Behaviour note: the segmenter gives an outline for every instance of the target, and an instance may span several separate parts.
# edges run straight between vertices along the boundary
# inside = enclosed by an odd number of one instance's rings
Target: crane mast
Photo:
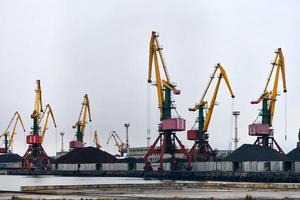
[[[160,154],[160,165],[159,170],[164,170],[163,165],[164,154],[170,154],[171,158],[171,168],[175,170],[177,166],[177,162],[174,154],[184,154],[184,155],[188,161],[188,165],[187,169],[191,168],[190,161],[191,163],[191,158],[184,146],[177,137],[175,132],[185,130],[185,120],[179,117],[177,118],[172,118],[172,111],[175,107],[172,100],[172,93],[176,95],[180,95],[180,90],[176,89],[176,84],[172,83],[169,75],[163,55],[161,47],[158,40],[159,34],[153,31],[151,35],[149,50],[148,82],[149,83],[154,83],[156,87],[158,103],[158,106],[160,113],[159,135],[144,157],[144,164],[145,162],[144,170],[152,170],[151,164],[149,161],[149,157],[153,154]],[[160,62],[165,76],[165,80],[162,79],[160,69]],[[152,80],[152,75],[153,67],[154,65],[155,77],[155,81]],[[160,140],[160,148],[155,148],[155,147]],[[175,144],[177,142],[180,148],[178,149]]]
[[[85,130],[87,122],[87,117],[89,118],[89,122],[91,122],[92,121],[91,116],[89,99],[87,94],[85,94],[84,97],[82,104],[82,105],[79,116],[77,122],[72,126],[75,130],[76,128],[75,140],[72,141],[71,140],[69,145],[70,149],[79,148],[83,148],[84,146],[84,142],[83,137],[84,139]]]
[[[25,130],[21,116],[18,112],[15,112],[7,128],[4,132],[4,133],[0,135],[0,139],[3,135],[4,137],[4,143],[5,147],[4,148],[0,148],[0,153],[7,153],[12,152],[13,139],[16,134],[16,129],[18,122],[20,123],[24,132],[25,132]],[[10,132],[10,129],[12,126],[12,130]]]
[[[262,103],[262,109],[259,115],[262,118],[260,123],[255,122],[249,125],[249,136],[258,136],[254,144],[265,146],[273,148],[275,143],[275,145],[279,153],[284,153],[283,151],[276,141],[273,136],[274,134],[272,126],[273,126],[273,121],[275,110],[276,101],[278,94],[278,88],[280,73],[282,78],[283,92],[286,93],[287,91],[286,86],[285,67],[285,63],[283,54],[281,48],[275,49],[275,58],[271,65],[271,69],[269,74],[262,94],[257,100],[251,101],[251,104],[257,104]],[[275,72],[273,85],[272,90],[268,91],[268,90],[273,73]]]
[[[214,108],[219,89],[220,84],[222,79],[224,79],[232,98],[236,97],[233,92],[228,78],[225,70],[219,62],[215,67],[215,68],[210,78],[207,86],[205,89],[200,101],[191,108],[189,108],[189,111],[198,111],[198,117],[196,122],[198,123],[198,130],[188,130],[187,135],[188,140],[195,140],[194,144],[190,151],[191,157],[195,160],[200,159],[204,160],[215,159],[216,153],[211,147],[208,142],[208,136],[207,131],[210,123]],[[218,70],[220,71],[210,104],[207,106],[208,102],[205,99],[206,96],[216,73]],[[209,111],[205,112],[206,108]]]

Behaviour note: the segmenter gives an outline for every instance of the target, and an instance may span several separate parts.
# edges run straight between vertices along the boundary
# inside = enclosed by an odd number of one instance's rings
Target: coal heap
[[[6,153],[8,154],[0,154],[0,163],[8,163],[17,162],[21,162],[22,158],[20,155],[11,153]]]
[[[300,161],[300,148],[296,148],[294,149],[287,154],[286,156],[288,160],[296,161]]]
[[[280,154],[280,153],[273,149],[263,146],[257,145],[245,144],[233,152],[223,159],[223,161],[234,161],[238,162],[247,161],[283,161],[287,160],[285,155]]]
[[[91,147],[88,147],[84,148],[79,148],[75,149],[64,155],[60,157],[55,160],[55,163],[70,163],[68,164],[74,163],[72,164],[79,163],[112,163],[117,162],[117,158],[110,154],[97,148]]]

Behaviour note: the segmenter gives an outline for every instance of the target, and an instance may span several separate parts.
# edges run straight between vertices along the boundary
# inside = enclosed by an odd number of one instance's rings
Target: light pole
[[[128,139],[129,141],[128,136],[128,129],[130,125],[129,123],[125,123],[124,125],[126,129],[126,155],[128,155],[129,147],[129,142]]]
[[[64,132],[60,132],[61,138],[62,138],[61,141],[61,152],[64,152],[64,148],[63,143]]]
[[[238,135],[238,130],[237,119],[240,114],[240,111],[233,111],[232,113],[235,118],[235,124],[234,129],[235,129],[234,133],[235,132],[233,140],[234,144],[234,149],[235,151],[238,147],[238,142],[239,140]]]

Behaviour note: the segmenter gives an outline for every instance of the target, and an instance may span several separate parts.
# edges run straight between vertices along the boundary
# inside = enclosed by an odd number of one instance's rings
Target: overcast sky
[[[97,128],[103,149],[116,154],[116,147],[112,144],[106,145],[108,131],[114,130],[125,140],[124,122],[130,123],[130,146],[146,146],[147,118],[147,88],[148,48],[151,31],[155,30],[160,33],[160,42],[164,48],[164,55],[172,81],[176,82],[182,92],[180,96],[176,96],[177,109],[181,116],[186,118],[188,130],[193,126],[197,114],[187,109],[199,100],[215,64],[220,62],[227,71],[235,96],[234,108],[242,113],[238,119],[240,143],[253,143],[256,138],[248,136],[248,126],[257,116],[260,105],[250,105],[250,101],[258,98],[262,92],[270,67],[270,62],[274,57],[274,48],[282,47],[285,57],[288,94],[278,97],[274,120],[275,137],[286,153],[296,147],[298,129],[300,128],[299,82],[300,62],[300,22],[300,1],[263,1],[259,0],[243,1],[198,1],[153,0],[149,1],[134,0],[80,1],[72,0],[30,1],[0,0],[0,90],[1,94],[0,105],[0,130],[4,131],[15,111],[19,111],[22,115],[27,130],[24,134],[19,127],[14,144],[14,151],[22,156],[27,148],[25,137],[29,133],[32,122],[30,115],[33,110],[36,80],[41,79],[44,104],[50,103],[54,111],[58,127],[56,130],[50,122],[44,145],[49,155],[54,155],[56,150],[60,148],[59,132],[65,132],[65,149],[76,134],[72,126],[77,120],[84,93],[89,95],[93,122],[86,130],[85,141],[90,145],[92,141],[91,132]],[[218,98],[219,105],[215,108],[209,130],[211,147],[221,149],[227,149],[233,130],[231,112],[234,104],[223,81]],[[157,106],[156,89],[151,87],[151,129],[152,143],[157,136],[156,130],[159,116]],[[179,132],[178,135],[187,148],[191,148],[192,142],[186,140],[186,132]],[[287,127],[287,139],[285,142],[285,123]],[[287,104],[287,122],[284,115]],[[281,81],[278,89],[282,91]]]

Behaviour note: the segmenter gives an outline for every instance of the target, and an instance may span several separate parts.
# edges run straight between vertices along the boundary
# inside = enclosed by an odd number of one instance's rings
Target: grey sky
[[[131,123],[130,132],[131,146],[146,146],[147,87],[148,47],[151,31],[156,29],[160,34],[160,41],[164,48],[164,54],[171,78],[182,91],[182,95],[176,97],[176,105],[181,116],[187,119],[187,128],[191,128],[197,115],[186,110],[199,100],[215,64],[219,61],[226,69],[236,97],[234,107],[242,112],[239,118],[239,132],[242,143],[253,143],[255,138],[248,136],[248,125],[257,117],[259,106],[250,105],[251,100],[258,98],[262,91],[270,68],[270,62],[274,57],[274,48],[282,47],[286,59],[288,114],[287,128],[288,140],[284,141],[284,94],[278,98],[274,123],[276,139],[286,152],[295,147],[300,120],[300,107],[298,101],[300,50],[299,28],[300,18],[298,1],[176,1],[172,0],[160,1],[123,0],[95,1],[37,1],[29,1],[1,0],[0,5],[0,45],[1,103],[0,126],[1,130],[5,129],[13,113],[17,110],[22,114],[28,135],[32,121],[30,117],[33,108],[35,83],[35,79],[41,79],[44,103],[52,104],[58,126],[57,132],[50,124],[44,146],[49,155],[55,155],[56,135],[61,131],[66,133],[65,142],[74,138],[74,131],[71,127],[77,119],[84,93],[89,94],[93,121],[93,125],[87,128],[87,134],[85,139],[88,143],[92,141],[90,134],[92,129],[97,128],[103,148],[114,154],[117,149],[112,145],[106,146],[107,133],[111,130],[117,131],[121,137],[125,137],[124,121]],[[210,142],[213,148],[224,149],[228,147],[231,124],[232,100],[223,82],[217,100],[220,104],[215,109],[211,124],[209,128]],[[152,139],[157,136],[156,130],[158,119],[158,113],[155,87],[151,91]],[[14,145],[15,152],[23,155],[27,147],[25,140],[25,134],[19,129]],[[191,147],[192,143],[186,140],[186,132],[179,132],[178,135],[187,147]]]

